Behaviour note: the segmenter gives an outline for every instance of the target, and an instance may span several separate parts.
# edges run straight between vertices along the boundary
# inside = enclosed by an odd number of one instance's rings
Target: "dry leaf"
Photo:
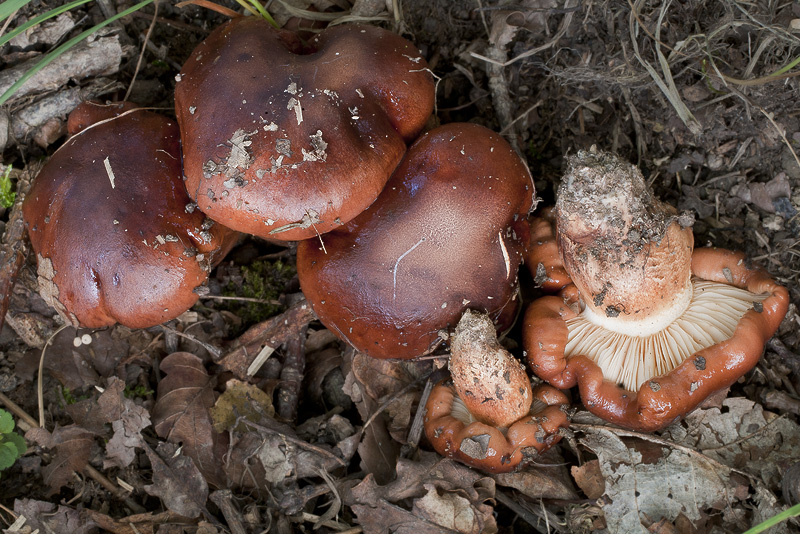
[[[597,460],[591,460],[580,466],[572,466],[571,471],[576,483],[588,498],[594,500],[599,499],[605,491],[605,483],[600,468],[600,462]]]
[[[463,532],[491,532],[496,529],[489,502],[493,499],[495,488],[492,479],[474,470],[433,453],[422,452],[419,463],[401,458],[397,465],[397,478],[388,484],[381,486],[372,475],[366,476],[363,481],[343,493],[343,503],[350,505],[357,514],[362,525],[372,525],[376,532],[423,532],[439,532],[438,528],[443,527],[447,529],[464,528]],[[410,499],[412,503],[412,513],[400,507]],[[398,521],[398,523],[380,522],[381,514],[389,521]],[[373,531],[364,526],[366,532]]]
[[[643,530],[642,522],[650,523],[665,519],[673,522],[681,513],[696,522],[707,509],[724,510],[735,492],[729,482],[730,471],[724,467],[688,454],[680,450],[647,446],[641,451],[634,447],[629,447],[611,431],[598,427],[587,431],[581,442],[597,454],[601,472],[605,480],[605,494],[607,501],[603,508],[606,522],[610,532],[639,532]]]
[[[779,489],[786,469],[800,458],[800,426],[789,419],[764,411],[761,406],[745,398],[734,397],[724,400],[722,409],[697,410],[688,415],[681,424],[667,427],[664,436],[684,445],[698,448],[706,455],[727,465],[747,472],[760,478],[771,488]]]
[[[180,449],[174,444],[160,442],[155,452],[149,447],[145,446],[145,450],[152,466],[153,472],[153,484],[143,487],[149,495],[160,497],[167,508],[173,512],[186,517],[195,518],[205,511],[205,506],[209,493],[208,485],[200,472],[191,459],[183,455]]]
[[[94,443],[94,437],[92,433],[74,425],[62,427],[58,427],[51,433],[41,428],[35,428],[28,431],[25,436],[28,440],[36,442],[43,447],[54,451],[53,457],[50,463],[41,469],[44,483],[49,487],[49,496],[58,491],[71,480],[73,471],[82,472],[86,466]]]
[[[29,499],[15,500],[14,511],[20,516],[24,516],[26,520],[24,526],[40,533],[60,532],[75,534],[88,534],[96,532],[97,526],[93,520],[75,509],[62,505]]]
[[[223,432],[235,427],[238,418],[242,417],[252,422],[259,422],[263,416],[271,417],[275,415],[275,410],[272,404],[272,398],[256,386],[234,379],[227,381],[225,391],[217,400],[210,412],[214,428],[218,432]],[[247,427],[241,422],[236,430],[240,432],[247,432]]]
[[[135,458],[135,448],[140,447],[143,440],[141,431],[151,424],[148,411],[124,396],[125,383],[121,380],[114,377],[108,380],[108,386],[97,402],[99,409],[104,421],[112,424],[114,435],[106,444],[107,457],[104,462],[105,469],[112,466],[124,468],[130,465]]]
[[[211,485],[225,488],[226,480],[222,467],[224,455],[227,451],[227,435],[218,433],[214,429],[209,411],[215,402],[213,387],[214,379],[209,376],[201,360],[190,353],[178,352],[168,356],[161,362],[161,369],[167,376],[159,383],[157,401],[151,413],[157,435],[171,442],[182,444],[184,454],[192,459]]]

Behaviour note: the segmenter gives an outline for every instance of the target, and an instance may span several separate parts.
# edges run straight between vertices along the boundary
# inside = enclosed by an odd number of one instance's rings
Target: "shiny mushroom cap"
[[[521,363],[499,344],[493,323],[487,315],[467,310],[456,328],[451,346],[450,369],[452,378],[435,386],[427,402],[424,423],[426,435],[438,453],[490,472],[507,472],[518,468],[523,461],[531,459],[560,440],[559,429],[569,426],[568,400],[565,394],[546,384],[533,389]]]
[[[231,228],[266,238],[289,240],[307,239],[339,227],[363,211],[375,200],[406,150],[406,143],[417,137],[433,110],[434,86],[425,61],[409,40],[374,26],[344,25],[326,28],[305,47],[294,33],[276,30],[259,17],[241,17],[221,26],[196,48],[177,78],[175,105],[182,138],[187,189],[202,211]]]
[[[179,134],[176,123],[168,118],[142,110],[115,111],[83,103],[75,112],[81,115],[79,133],[70,138],[50,159],[36,178],[23,205],[23,215],[38,262],[40,293],[71,325],[89,327],[108,326],[118,322],[130,327],[149,327],[174,318],[194,304],[198,297],[194,290],[206,282],[210,269],[235,242],[236,234],[206,218],[192,203],[183,186]]]
[[[298,244],[297,266],[301,286],[318,317],[331,330],[358,349],[376,358],[411,358],[428,353],[442,341],[438,331],[452,329],[467,307],[492,313],[502,329],[509,326],[517,310],[518,270],[528,239],[527,214],[532,205],[533,185],[531,176],[521,159],[500,135],[473,124],[449,124],[427,133],[414,143],[382,193],[370,208],[341,229]]]
[[[648,430],[659,429],[694,408],[710,394],[733,383],[756,364],[769,337],[775,332],[788,307],[788,293],[765,273],[749,265],[741,255],[715,250],[692,250],[691,235],[675,212],[652,197],[638,170],[607,153],[582,152],[572,159],[555,207],[555,234],[563,265],[573,283],[563,287],[558,297],[545,297],[531,304],[525,315],[524,340],[529,362],[536,374],[561,389],[579,385],[584,405],[596,415],[629,428]],[[559,272],[559,262],[543,270]],[[539,256],[545,262],[552,253]]]

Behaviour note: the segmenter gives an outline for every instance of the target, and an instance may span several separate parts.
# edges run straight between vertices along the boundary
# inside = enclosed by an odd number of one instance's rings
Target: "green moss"
[[[282,261],[278,260],[273,262],[267,261],[255,261],[249,265],[241,267],[241,285],[237,280],[228,282],[223,291],[223,295],[227,296],[257,299],[265,302],[224,301],[222,307],[238,315],[246,325],[252,324],[266,319],[284,311],[284,307],[277,302],[296,273],[295,267]]]

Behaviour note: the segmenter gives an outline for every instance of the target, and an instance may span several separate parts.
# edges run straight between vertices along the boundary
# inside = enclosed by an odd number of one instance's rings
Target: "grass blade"
[[[0,37],[0,46],[2,46],[19,34],[22,33],[28,29],[62,13],[80,5],[87,3],[92,0],[74,0],[74,1],[37,16],[31,19],[20,27],[16,28],[4,36]]]
[[[0,22],[4,21],[4,20],[10,16],[18,10],[28,4],[31,0],[5,0],[0,6]]]
[[[4,104],[24,83],[38,72],[57,58],[64,52],[77,44],[98,30],[117,20],[134,12],[153,2],[155,0],[145,0],[111,17],[71,39],[43,57],[37,64],[28,71],[7,90],[0,97],[0,105]],[[16,0],[7,0],[10,1],[18,1]]]

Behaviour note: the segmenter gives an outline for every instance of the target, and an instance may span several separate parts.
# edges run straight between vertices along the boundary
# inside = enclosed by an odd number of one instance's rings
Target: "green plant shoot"
[[[0,177],[0,204],[5,208],[10,208],[14,203],[17,194],[12,190],[12,186],[10,174],[12,169],[12,165],[8,165]]]
[[[14,422],[10,413],[4,410],[0,409],[0,471],[11,467],[16,461],[20,457],[24,454],[27,448],[25,440],[23,437],[14,432]]]

